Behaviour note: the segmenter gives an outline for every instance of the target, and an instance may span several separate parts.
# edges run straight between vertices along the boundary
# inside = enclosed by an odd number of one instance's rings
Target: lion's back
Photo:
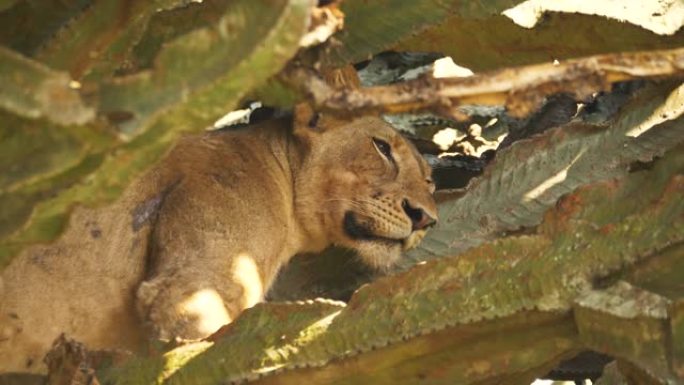
[[[63,332],[93,348],[117,347],[136,351],[143,341],[135,315],[132,293],[143,278],[150,227],[159,197],[145,190],[147,186],[136,183],[130,187],[116,203],[104,207],[91,209],[79,207],[72,213],[68,227],[62,236],[52,244],[30,246],[17,255],[0,274],[0,373],[11,371],[43,372],[45,368],[42,362],[43,356],[53,340]]]

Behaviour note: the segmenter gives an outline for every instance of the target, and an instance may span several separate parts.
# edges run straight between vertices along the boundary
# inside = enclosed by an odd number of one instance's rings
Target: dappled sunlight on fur
[[[178,304],[176,310],[177,312],[188,314],[189,317],[198,319],[197,328],[200,333],[208,335],[216,331],[222,326],[231,322],[231,319],[220,296],[215,290],[209,289],[203,289],[193,293],[184,301]]]
[[[262,300],[264,295],[264,289],[258,269],[254,259],[245,254],[239,254],[235,259],[233,263],[233,268],[232,277],[242,288],[242,293],[241,304],[243,308],[247,308],[253,306]]]

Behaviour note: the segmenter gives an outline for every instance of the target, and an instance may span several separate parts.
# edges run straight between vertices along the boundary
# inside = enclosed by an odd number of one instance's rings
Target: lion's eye
[[[393,159],[390,145],[385,141],[377,138],[373,138],[373,143],[376,148],[382,155],[388,159],[388,160],[393,161]]]

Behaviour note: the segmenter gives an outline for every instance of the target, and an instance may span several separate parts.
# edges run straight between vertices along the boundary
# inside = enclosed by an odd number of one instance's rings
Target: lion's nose
[[[421,208],[412,206],[408,200],[404,199],[402,203],[402,207],[405,212],[412,222],[412,231],[425,229],[432,226],[436,223],[436,219],[432,217],[428,214]]]

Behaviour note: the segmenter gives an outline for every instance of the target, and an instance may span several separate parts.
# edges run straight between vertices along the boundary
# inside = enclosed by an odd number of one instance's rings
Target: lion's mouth
[[[413,247],[417,244],[415,234],[413,232],[409,237],[403,238],[392,238],[375,234],[369,229],[358,221],[357,215],[351,211],[347,211],[345,214],[343,224],[345,232],[352,239],[363,241],[371,241],[400,246],[405,250],[407,250]],[[420,237],[422,240],[422,235]]]

